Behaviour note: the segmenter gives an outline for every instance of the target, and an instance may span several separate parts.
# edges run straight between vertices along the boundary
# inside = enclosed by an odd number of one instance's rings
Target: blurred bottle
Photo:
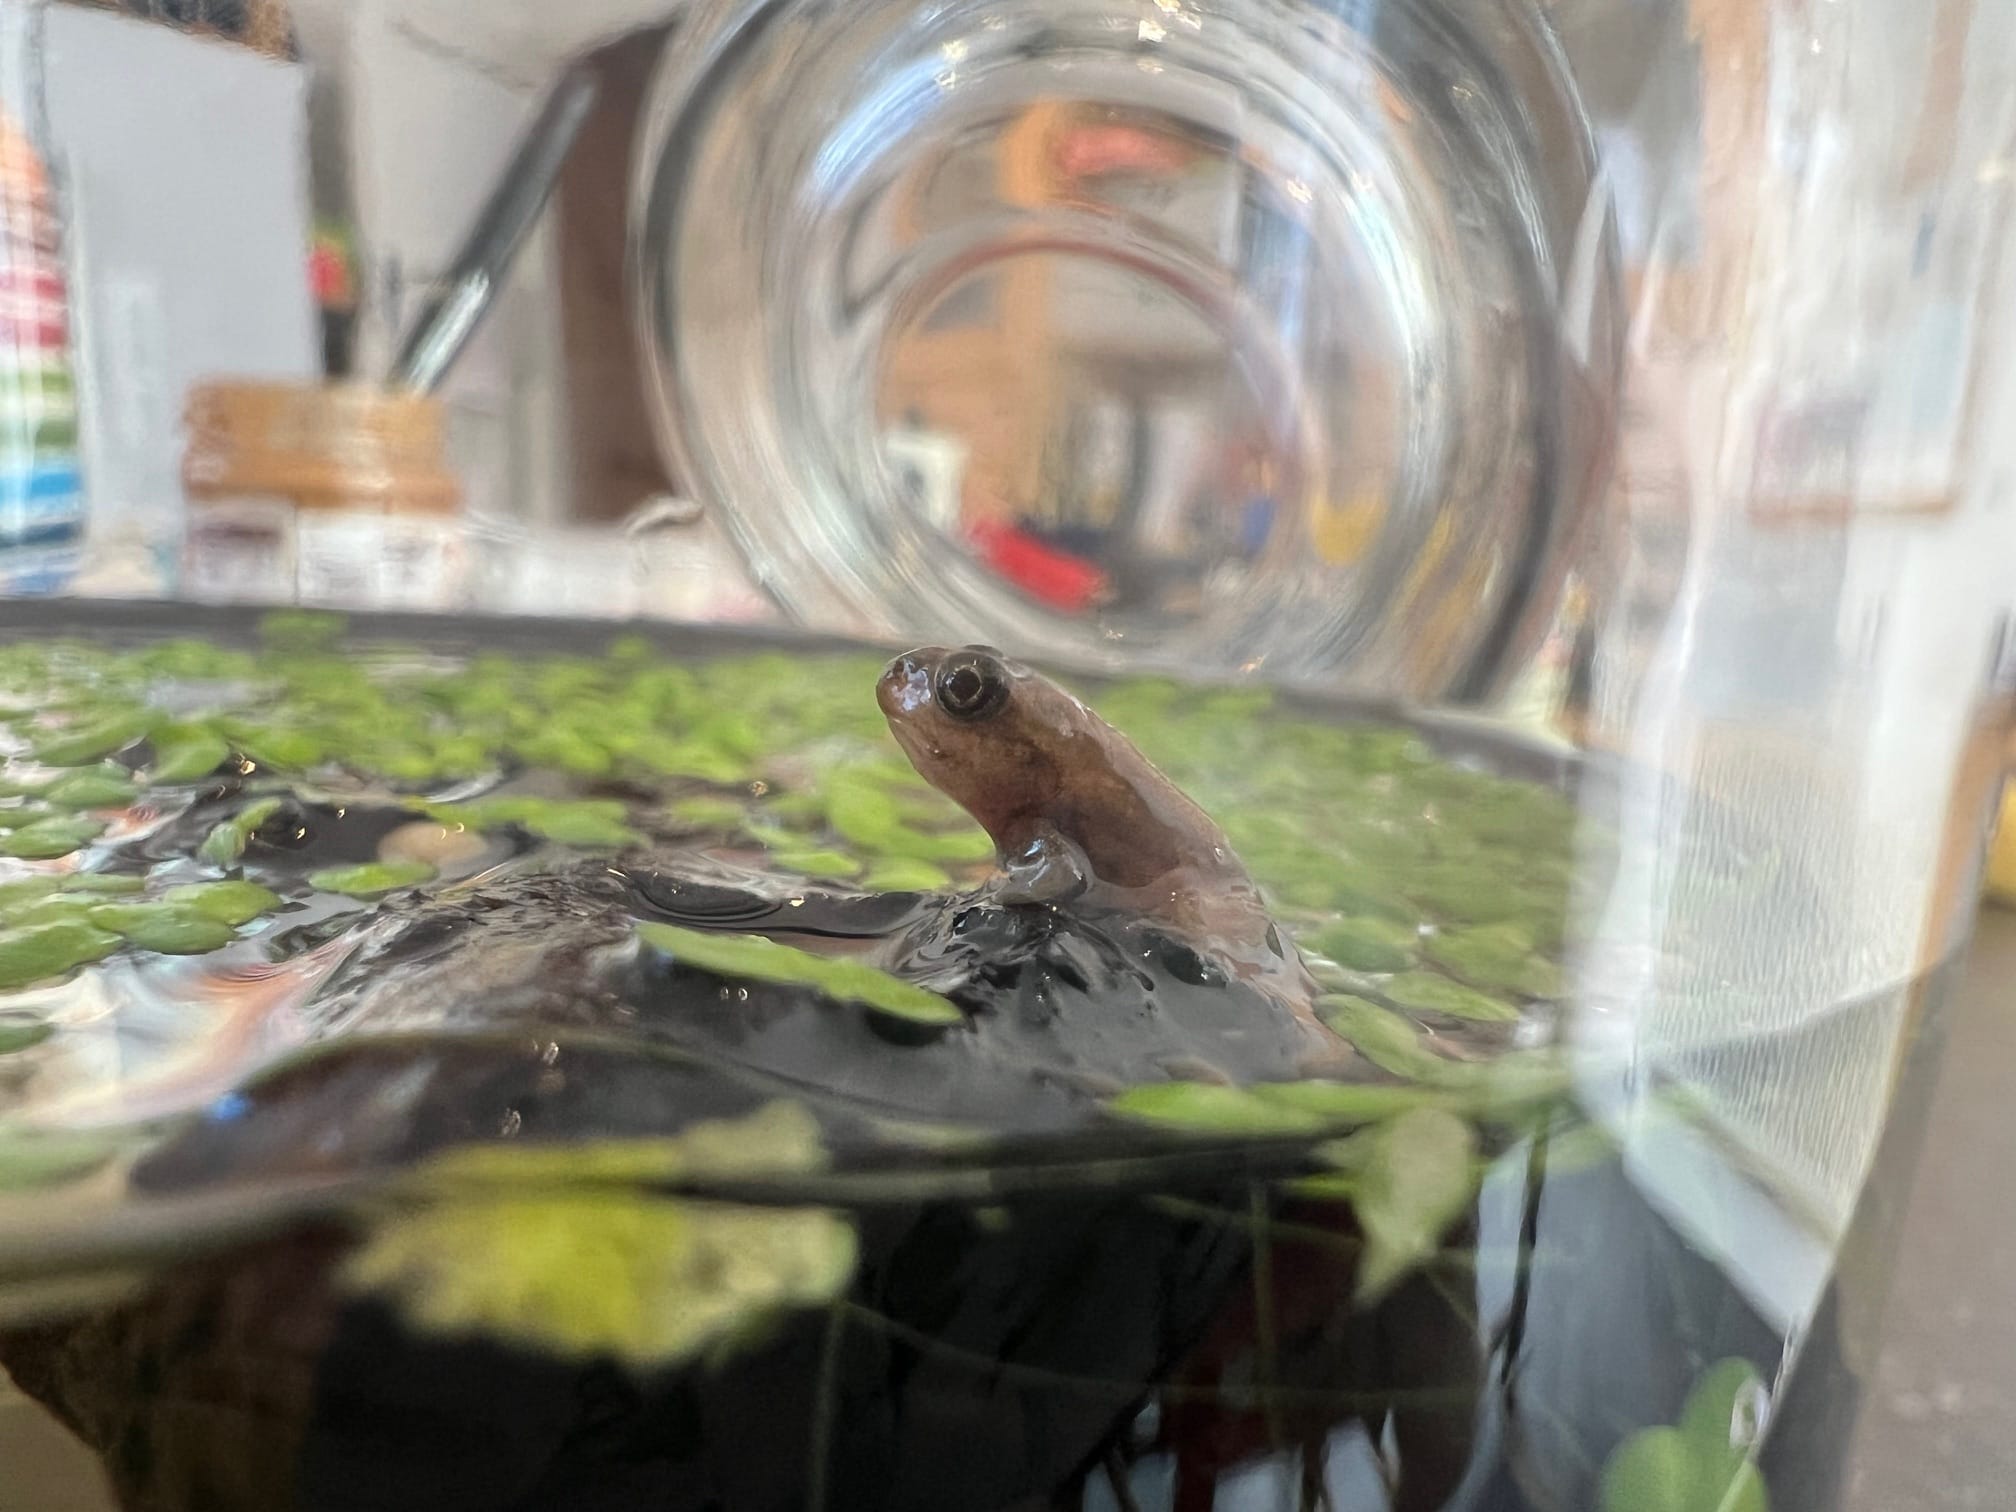
[[[69,313],[59,217],[45,154],[39,71],[42,7],[38,4],[0,5],[0,594],[59,592],[76,572],[85,516],[77,440],[76,387],[71,366]]]

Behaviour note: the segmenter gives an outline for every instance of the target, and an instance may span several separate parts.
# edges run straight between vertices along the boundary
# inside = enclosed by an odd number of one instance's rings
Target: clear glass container
[[[2005,1302],[2016,1218],[1994,1175],[2016,1157],[2006,1113],[2016,921],[1976,915],[1983,856],[2016,726],[2016,6],[1991,0],[707,0],[571,66],[613,7],[358,6],[315,62],[345,71],[311,110],[298,63],[104,12],[50,11],[158,88],[163,56],[205,82],[188,90],[209,157],[182,200],[80,158],[79,225],[118,242],[130,303],[206,374],[186,399],[187,586],[358,612],[267,614],[264,604],[0,601],[0,1366],[96,1465],[45,1498],[106,1488],[120,1512],[1887,1512],[2007,1501],[2016,1342]],[[311,153],[381,219],[355,229],[361,265],[354,383],[298,372],[222,291],[302,314],[300,163],[272,149],[314,117]],[[541,203],[507,172],[550,78],[594,116],[554,214],[508,268],[485,205]],[[409,308],[489,313],[440,395],[379,386]],[[690,541],[723,533],[789,626],[719,624],[756,608]],[[20,1403],[0,1400],[0,1504],[9,1512]],[[607,333],[634,319],[637,390],[625,393]],[[74,48],[76,111],[117,100]],[[630,283],[619,309],[615,228],[627,224]],[[159,438],[123,407],[105,436]]]
[[[996,640],[1078,662],[1337,675],[1426,697],[1496,689],[1546,625],[1564,554],[1600,490],[1623,331],[1612,229],[1585,120],[1545,17],[1525,5],[968,5],[726,4],[698,6],[666,60],[641,160],[636,231],[642,314],[671,444],[699,493],[729,513],[761,578],[793,612],[816,623]],[[957,453],[956,471],[917,465],[919,440]]]

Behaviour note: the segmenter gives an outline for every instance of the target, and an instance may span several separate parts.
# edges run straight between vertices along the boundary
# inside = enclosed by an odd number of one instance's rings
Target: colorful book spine
[[[60,587],[73,569],[85,511],[79,456],[76,387],[71,365],[71,325],[58,222],[46,167],[21,121],[0,108],[0,593],[43,592]]]

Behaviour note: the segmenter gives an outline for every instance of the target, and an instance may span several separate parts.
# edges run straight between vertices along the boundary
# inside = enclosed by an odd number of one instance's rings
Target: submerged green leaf
[[[714,934],[647,922],[636,931],[647,944],[684,964],[718,975],[809,987],[837,1000],[858,1003],[871,1009],[919,1024],[946,1026],[964,1023],[964,1015],[950,999],[858,962],[799,950],[763,936]]]
[[[117,936],[79,920],[64,920],[0,931],[0,991],[11,990],[58,976],[113,953],[121,944]]]
[[[427,883],[435,879],[438,873],[432,865],[416,861],[370,863],[330,868],[311,873],[308,879],[311,886],[321,891],[356,897],[374,897]]]
[[[36,1046],[51,1037],[55,1031],[53,1025],[39,1021],[20,1021],[0,1019],[0,1056],[10,1055]]]
[[[1354,1203],[1366,1242],[1356,1278],[1360,1302],[1375,1300],[1439,1249],[1443,1236],[1471,1205],[1478,1182],[1475,1133],[1467,1122],[1442,1108],[1424,1107],[1411,1110],[1356,1137],[1368,1143],[1342,1162],[1355,1179]]]
[[[79,1178],[99,1169],[130,1142],[131,1136],[125,1133],[73,1132],[0,1128],[0,1193],[35,1190]]]
[[[660,1368],[704,1355],[716,1357],[777,1315],[830,1302],[846,1289],[856,1265],[856,1235],[846,1220],[820,1209],[762,1208],[656,1195],[649,1188],[673,1179],[817,1170],[825,1159],[811,1116],[791,1104],[774,1104],[749,1117],[697,1125],[672,1139],[573,1146],[492,1146],[453,1152],[412,1174],[407,1202],[381,1218],[340,1273],[347,1289],[391,1298],[412,1325],[437,1334],[501,1339],[564,1358],[609,1357],[636,1368]]]
[[[282,799],[269,797],[252,802],[231,818],[214,827],[199,848],[200,858],[214,865],[227,866],[239,861],[257,829],[274,817],[283,807]]]
[[[1614,1452],[1605,1466],[1600,1490],[1602,1512],[1769,1512],[1769,1494],[1761,1473],[1748,1459],[1711,1453],[1680,1429],[1660,1426],[1633,1434]]]

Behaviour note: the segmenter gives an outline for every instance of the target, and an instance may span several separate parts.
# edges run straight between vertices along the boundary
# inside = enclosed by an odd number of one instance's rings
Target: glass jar
[[[1603,484],[1622,326],[1612,229],[1585,117],[1543,14],[1518,0],[1335,8],[1304,3],[910,4],[719,2],[696,7],[664,65],[641,162],[636,220],[643,315],[666,438],[696,495],[728,516],[761,579],[787,610],[816,625],[996,641],[1078,664],[1325,676],[1428,698],[1497,690],[1547,627],[1564,554]]]
[[[445,410],[437,399],[352,387],[238,382],[202,385],[189,397],[184,482],[190,506],[185,552],[186,592],[197,599],[293,602],[363,608],[446,609],[461,603],[466,575],[460,484],[445,464]]]

